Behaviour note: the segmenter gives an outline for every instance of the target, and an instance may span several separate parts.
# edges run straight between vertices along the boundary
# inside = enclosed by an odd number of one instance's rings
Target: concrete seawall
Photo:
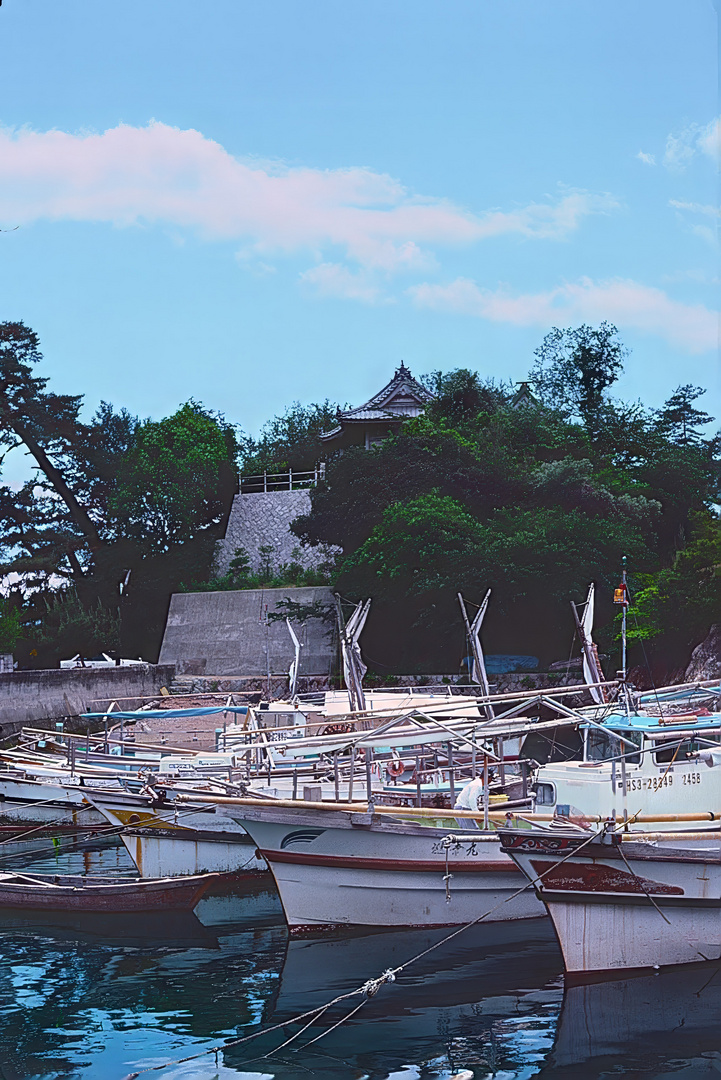
[[[170,686],[176,669],[171,665],[156,665],[145,664],[104,669],[79,668],[18,671],[0,675],[0,739],[17,731],[24,725],[34,726],[48,720],[77,716],[86,711],[102,711],[115,699],[124,708],[139,708],[144,699],[158,694],[162,686]]]
[[[160,657],[160,664],[175,664],[178,675],[221,676],[232,675],[259,676],[286,673],[294,655],[293,645],[284,620],[268,622],[266,617],[279,609],[279,601],[287,600],[304,605],[319,603],[332,611],[334,604],[332,591],[328,586],[316,587],[221,591],[201,593],[179,593],[172,596]],[[305,676],[330,675],[333,658],[333,630],[319,618],[310,618],[303,624],[293,623],[301,644],[300,673]]]

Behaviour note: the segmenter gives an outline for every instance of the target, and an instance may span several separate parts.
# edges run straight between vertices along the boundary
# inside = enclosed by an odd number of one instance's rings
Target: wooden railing
[[[319,463],[313,470],[301,471],[291,469],[281,473],[272,473],[265,471],[259,474],[251,475],[240,475],[240,494],[302,489],[312,487],[325,477],[325,463]]]

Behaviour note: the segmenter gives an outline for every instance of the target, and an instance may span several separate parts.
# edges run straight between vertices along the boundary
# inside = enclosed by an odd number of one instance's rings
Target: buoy
[[[396,779],[404,773],[405,769],[404,763],[398,758],[393,758],[386,764],[387,774],[391,777]]]

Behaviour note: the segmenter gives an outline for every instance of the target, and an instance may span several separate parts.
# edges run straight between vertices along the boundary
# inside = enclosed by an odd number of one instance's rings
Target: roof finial
[[[404,361],[402,359],[400,365],[396,372],[396,376],[403,375],[410,375],[410,371],[405,365]]]

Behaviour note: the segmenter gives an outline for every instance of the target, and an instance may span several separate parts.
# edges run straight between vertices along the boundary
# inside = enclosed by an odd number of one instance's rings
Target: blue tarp
[[[229,712],[246,716],[248,710],[248,706],[228,706],[226,707],[202,707],[182,709],[124,711],[98,712],[82,714],[83,718],[92,719],[103,719],[107,717],[112,720],[173,719],[218,715]]]

